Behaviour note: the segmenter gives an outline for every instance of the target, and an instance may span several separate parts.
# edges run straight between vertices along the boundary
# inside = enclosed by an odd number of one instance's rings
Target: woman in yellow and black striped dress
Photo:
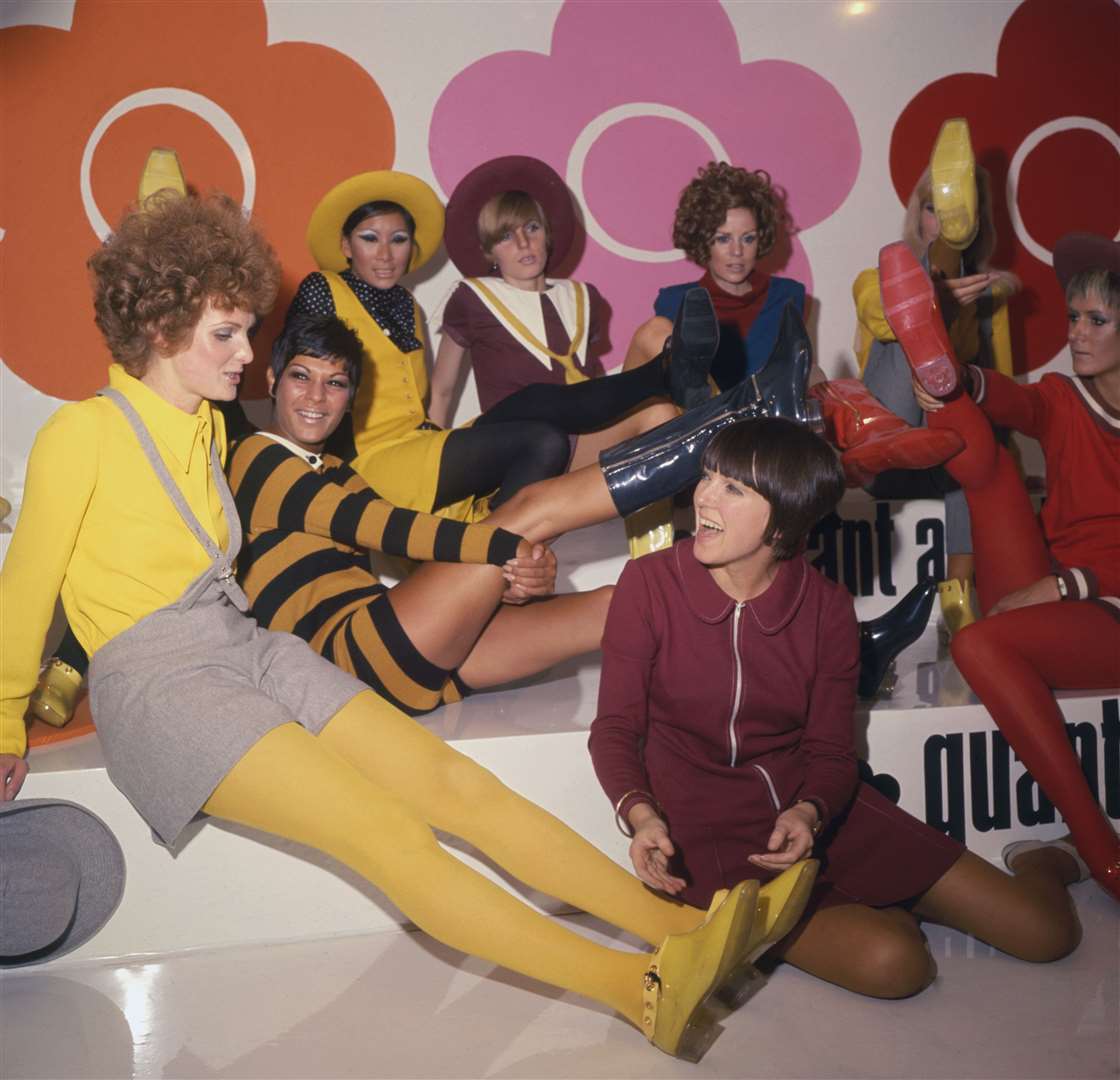
[[[491,565],[504,567],[509,602],[551,592],[556,564],[548,551],[492,524],[468,524],[395,506],[383,500],[342,459],[323,452],[323,445],[346,413],[360,380],[362,342],[334,316],[303,316],[291,321],[276,344],[268,379],[275,405],[269,430],[246,438],[234,450],[228,472],[246,537],[238,572],[260,625],[293,633],[405,712],[413,716],[462,697],[465,691],[519,679],[598,646],[611,590],[606,588],[526,606],[496,605],[499,592]],[[389,590],[369,569],[368,551],[379,551],[424,562],[407,580]]]

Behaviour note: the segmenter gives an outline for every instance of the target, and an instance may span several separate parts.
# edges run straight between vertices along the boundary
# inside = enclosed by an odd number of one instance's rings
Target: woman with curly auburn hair
[[[226,195],[216,195],[207,200],[185,199],[167,188],[145,201],[145,213],[126,216],[118,232],[88,261],[95,286],[95,320],[114,359],[131,375],[141,379],[149,363],[154,338],[163,350],[180,348],[192,334],[207,301],[222,310],[268,311],[275,300],[279,274],[275,256],[246,218],[240,206]]]
[[[805,288],[801,283],[760,270],[756,261],[770,252],[790,223],[781,193],[764,170],[752,171],[723,162],[710,162],[682,191],[674,221],[673,243],[706,272],[698,284],[711,296],[720,326],[719,346],[711,367],[711,378],[721,392],[751,377],[762,396],[779,396],[792,375],[799,352],[811,353],[811,345],[801,317],[805,307]],[[828,438],[840,451],[848,485],[862,486],[883,469],[922,468],[938,464],[960,447],[947,432],[934,434],[913,427],[882,407],[857,379],[823,381],[815,368],[809,395],[819,409]],[[647,363],[662,346],[686,292],[698,283],[687,283],[661,289],[655,302],[655,316],[636,330],[623,367],[630,368]]]
[[[706,272],[699,281],[662,288],[654,304],[655,316],[636,330],[624,366],[628,369],[646,362],[660,351],[687,290],[699,284],[711,295],[721,328],[720,344],[710,374],[721,391],[763,368],[777,340],[781,314],[787,302],[792,302],[800,313],[805,308],[805,286],[791,279],[770,275],[756,267],[757,260],[770,252],[789,223],[782,196],[764,170],[752,171],[723,162],[709,162],[682,191],[674,220],[672,243]]]
[[[90,700],[110,777],[163,842],[171,846],[198,811],[312,847],[340,860],[380,889],[416,924],[451,946],[556,986],[580,992],[617,1011],[666,1053],[698,1058],[697,1029],[708,1025],[704,1002],[713,993],[737,988],[754,916],[757,886],[737,885],[708,913],[657,897],[555,818],[514,792],[290,634],[272,633],[255,624],[232,571],[242,540],[237,510],[222,471],[226,426],[211,402],[232,400],[251,354],[248,332],[273,299],[279,269],[270,247],[228,198],[160,197],[131,212],[91,261],[98,319],[115,358],[108,387],[96,397],[61,407],[43,427],[32,450],[20,516],[0,577],[0,802],[15,799],[27,775],[24,715],[58,594],[76,635],[90,655]],[[459,861],[436,842],[434,827],[461,836],[526,883],[613,923],[658,947],[651,955],[605,947],[565,928]],[[60,499],[52,479],[67,476],[69,498]]]

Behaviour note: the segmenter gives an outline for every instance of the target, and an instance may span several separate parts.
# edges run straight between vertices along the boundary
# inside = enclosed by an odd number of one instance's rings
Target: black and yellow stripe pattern
[[[395,507],[381,499],[340,459],[327,455],[320,472],[278,442],[258,433],[236,445],[227,470],[245,535],[237,572],[258,623],[270,629],[294,633],[335,663],[357,676],[399,707],[412,714],[429,709],[461,695],[449,686],[449,673],[430,664],[415,649],[394,616],[385,588],[370,570],[367,552],[374,550],[418,560],[500,565],[515,556],[520,538],[506,530],[482,524],[469,524]]]

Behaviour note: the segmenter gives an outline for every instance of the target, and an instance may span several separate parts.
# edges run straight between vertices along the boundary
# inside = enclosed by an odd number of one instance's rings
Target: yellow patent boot
[[[697,1063],[719,1034],[718,1023],[719,1013],[709,1008],[706,1003],[736,968],[746,948],[757,905],[758,885],[756,881],[745,881],[713,900],[713,907],[704,923],[689,933],[669,936],[654,954],[643,978],[643,1029],[648,1039],[667,1054]]]

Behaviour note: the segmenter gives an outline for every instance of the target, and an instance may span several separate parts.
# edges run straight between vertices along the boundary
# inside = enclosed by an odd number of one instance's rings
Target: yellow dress
[[[429,387],[423,347],[405,353],[384,333],[340,275],[329,271],[322,271],[331,291],[336,314],[356,332],[364,345],[366,362],[352,408],[354,433],[357,456],[351,465],[380,497],[400,507],[438,514],[458,521],[471,522],[484,518],[489,510],[487,497],[472,497],[433,511],[442,454],[450,431],[421,426],[428,423],[425,404]],[[422,323],[413,302],[416,338],[423,341]]]
[[[120,410],[106,398],[97,397],[62,406],[40,430],[31,453],[19,520],[0,574],[0,753],[22,754],[26,744],[23,716],[38,675],[42,649],[59,595],[73,632],[89,656],[148,614],[177,600],[187,585],[210,565],[210,559],[181,518],[137,444],[136,437]],[[193,415],[177,409],[115,363],[109,369],[110,385],[124,394],[153,433],[159,453],[191,509],[218,546],[224,549],[230,536],[210,470],[209,448],[214,439],[224,460],[226,444],[223,416],[205,400]],[[65,498],[59,498],[59,477],[65,477]]]

